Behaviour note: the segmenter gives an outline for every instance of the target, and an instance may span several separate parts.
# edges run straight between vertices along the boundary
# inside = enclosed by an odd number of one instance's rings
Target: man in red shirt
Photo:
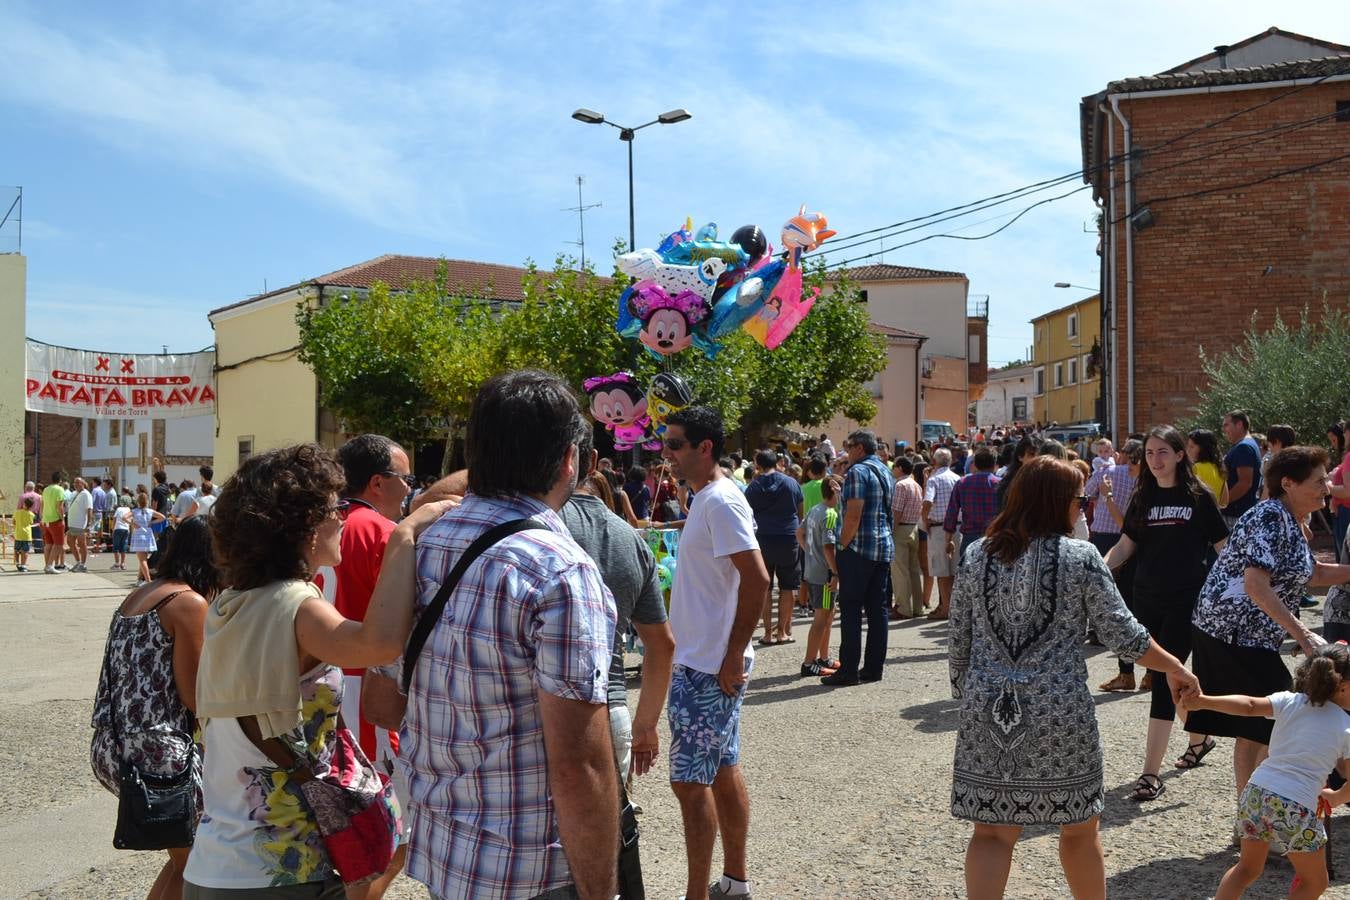
[[[401,515],[402,503],[410,491],[410,465],[405,451],[386,436],[364,434],[351,439],[337,451],[347,482],[344,497],[350,502],[341,539],[341,562],[336,568],[335,607],[347,618],[363,622],[379,574],[387,541]],[[398,748],[397,733],[377,728],[360,715],[362,669],[346,669],[343,715],[350,728],[359,724],[357,738],[371,761],[392,763]]]

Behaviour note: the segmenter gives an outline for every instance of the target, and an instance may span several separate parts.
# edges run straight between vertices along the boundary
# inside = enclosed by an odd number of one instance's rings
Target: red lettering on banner
[[[166,406],[176,406],[183,405],[183,400],[178,389],[171,390],[165,403]]]
[[[29,378],[31,379],[26,379],[26,395],[31,396],[39,390],[41,384],[38,380]]]
[[[190,387],[182,390],[182,395],[185,403],[192,404],[195,400],[200,389],[196,387]]]
[[[146,394],[146,390],[142,389],[133,389],[131,392],[131,402],[133,406],[143,406],[147,405]]]
[[[125,406],[127,401],[117,388],[112,388],[107,397],[107,401],[108,405],[116,405]]]
[[[58,398],[57,393],[51,382],[47,382],[40,391],[39,396],[40,399],[46,399],[57,400]]]
[[[96,371],[110,371],[110,359],[107,357],[98,356],[97,358]]]
[[[203,404],[210,402],[214,403],[215,395],[212,389],[209,385],[206,385],[201,388],[200,401]]]
[[[59,402],[67,402],[67,399],[71,391],[71,386],[64,384],[58,384],[56,386]]]
[[[158,389],[149,389],[147,392],[148,401],[147,405],[163,405],[164,401],[163,393]]]
[[[89,405],[92,401],[92,397],[86,388],[80,386],[70,398],[70,403]]]
[[[135,362],[134,359],[121,359],[121,373],[134,373],[134,366]]]

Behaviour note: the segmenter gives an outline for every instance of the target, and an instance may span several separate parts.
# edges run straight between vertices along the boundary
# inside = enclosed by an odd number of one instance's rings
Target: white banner
[[[213,377],[215,350],[186,354],[126,354],[72,349],[26,340],[26,410],[87,418],[131,419],[182,418],[214,414],[215,392]]]

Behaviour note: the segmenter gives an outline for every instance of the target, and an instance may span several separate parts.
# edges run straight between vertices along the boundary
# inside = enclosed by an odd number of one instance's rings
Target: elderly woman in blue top
[[[1241,516],[1201,590],[1193,616],[1193,666],[1205,694],[1263,696],[1290,689],[1291,677],[1279,653],[1287,634],[1308,654],[1325,642],[1298,619],[1299,602],[1308,587],[1350,583],[1350,565],[1331,565],[1315,562],[1302,524],[1313,511],[1321,508],[1328,493],[1325,449],[1295,445],[1275,454],[1265,472],[1270,497]],[[1253,770],[1266,756],[1273,723],[1270,719],[1232,716],[1198,709],[1188,714],[1187,731],[1235,738],[1234,769],[1237,792],[1242,792]]]

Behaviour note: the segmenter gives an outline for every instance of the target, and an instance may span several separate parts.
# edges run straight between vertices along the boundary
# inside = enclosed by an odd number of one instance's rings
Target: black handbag
[[[191,735],[181,731],[162,732],[166,736],[178,736],[188,746],[188,755],[182,771],[172,776],[163,776],[143,771],[125,756],[122,735],[117,723],[118,711],[108,652],[106,647],[103,672],[109,691],[109,720],[114,744],[120,760],[117,820],[113,840],[114,848],[125,850],[159,850],[192,846],[198,815],[197,791],[193,776],[196,765],[196,745]],[[177,591],[165,598],[146,614],[152,613],[175,596]]]

